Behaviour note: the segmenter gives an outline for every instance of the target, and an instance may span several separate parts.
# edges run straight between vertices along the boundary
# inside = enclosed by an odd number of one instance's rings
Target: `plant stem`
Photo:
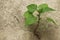
[[[38,28],[40,24],[40,13],[37,15],[38,17],[37,25],[34,30],[34,34],[39,38],[37,39],[40,39],[39,35],[36,33]]]
[[[40,23],[40,14],[36,15],[38,16],[38,19],[36,28],[34,30],[35,32],[38,28]]]

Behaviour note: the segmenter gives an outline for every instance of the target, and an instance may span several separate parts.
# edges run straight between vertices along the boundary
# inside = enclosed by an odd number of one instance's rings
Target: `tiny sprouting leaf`
[[[27,6],[28,11],[32,13],[37,10],[37,5],[35,4],[31,4]]]
[[[55,10],[47,6],[49,5],[46,4],[42,4],[40,5],[39,5],[37,10],[38,10],[39,13],[50,12],[48,11],[53,11]]]
[[[56,24],[54,20],[51,18],[47,17],[47,21],[50,22],[54,22],[52,23]]]
[[[37,18],[28,12],[25,12],[24,17],[25,15],[25,25],[29,25],[33,24],[37,22]]]

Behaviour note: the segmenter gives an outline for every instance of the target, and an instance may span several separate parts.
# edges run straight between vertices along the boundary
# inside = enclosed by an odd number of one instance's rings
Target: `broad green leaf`
[[[28,12],[25,12],[24,17],[25,15],[25,23],[26,25],[30,25],[36,23],[37,22],[37,18]]]
[[[27,10],[24,14],[25,19],[26,18],[29,18],[32,14],[28,11]]]
[[[34,17],[26,18],[25,23],[27,25],[31,25],[37,22],[37,18],[33,16]]]
[[[38,10],[44,8],[48,7],[48,5],[46,4],[42,4],[38,6]]]
[[[54,22],[52,23],[56,24],[54,20],[51,18],[47,17],[47,21],[50,22]]]
[[[37,10],[38,10],[39,13],[50,12],[48,11],[53,11],[55,10],[47,6],[49,5],[46,4],[42,4],[40,5],[39,5]]]
[[[31,4],[27,6],[28,11],[32,13],[37,10],[37,5],[35,4]]]

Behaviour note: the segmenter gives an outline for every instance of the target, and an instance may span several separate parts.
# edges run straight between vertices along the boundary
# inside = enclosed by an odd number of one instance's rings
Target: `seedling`
[[[24,14],[25,20],[25,25],[28,26],[32,25],[36,23],[37,23],[37,25],[35,29],[34,28],[34,33],[37,37],[37,34],[35,34],[36,31],[40,25],[41,20],[40,22],[40,20],[43,18],[41,18],[41,14],[46,13],[44,12],[54,11],[55,11],[55,10],[49,7],[48,4],[41,4],[38,6],[35,4],[31,4],[27,6],[27,10]],[[56,24],[54,20],[52,18],[48,17],[45,19],[49,22],[53,22],[52,23]],[[36,11],[38,12],[37,17],[32,14]]]

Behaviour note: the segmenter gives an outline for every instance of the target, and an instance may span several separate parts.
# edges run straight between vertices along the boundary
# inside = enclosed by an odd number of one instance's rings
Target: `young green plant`
[[[38,35],[36,33],[36,31],[40,25],[41,15],[42,14],[46,12],[52,11],[56,11],[55,10],[49,7],[48,4],[41,4],[38,6],[35,4],[31,4],[27,6],[27,10],[24,14],[25,20],[25,25],[28,26],[32,25],[33,24],[37,23],[37,25],[34,30],[34,33],[37,37]],[[52,22],[52,23],[56,24],[54,20],[51,18],[47,17],[46,19],[48,22]],[[36,10],[38,13],[37,17],[36,18],[33,14]]]

